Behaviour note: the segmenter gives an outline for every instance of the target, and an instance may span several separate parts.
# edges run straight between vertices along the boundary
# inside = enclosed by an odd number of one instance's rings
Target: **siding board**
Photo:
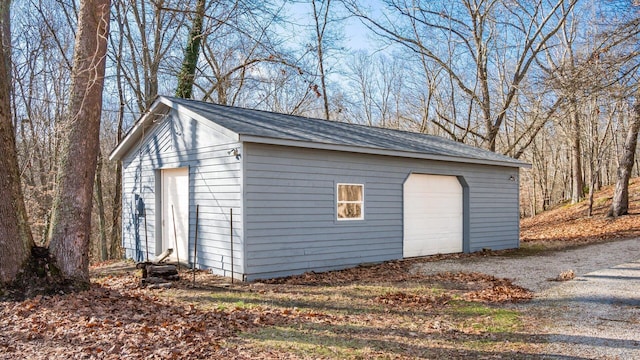
[[[245,235],[247,278],[254,279],[311,270],[341,268],[348,264],[382,261],[402,257],[402,189],[405,179],[412,173],[463,176],[469,187],[469,250],[474,251],[488,247],[494,249],[516,247],[518,243],[518,183],[508,179],[518,174],[514,168],[347,153],[327,150],[297,149],[281,146],[254,144],[244,145],[245,167],[245,186],[244,201],[246,222]],[[335,187],[338,182],[364,183],[365,189],[365,221],[335,221]]]
[[[229,275],[231,260],[230,256],[229,209],[234,208],[234,227],[233,231],[234,247],[234,273],[243,274],[244,260],[242,246],[243,231],[242,216],[242,162],[227,153],[230,148],[241,148],[241,144],[194,120],[183,116],[177,116],[174,111],[167,119],[152,128],[141,143],[123,159],[123,244],[127,257],[142,261],[146,255],[143,224],[143,219],[135,217],[135,195],[141,196],[145,202],[147,215],[147,234],[150,258],[161,251],[155,248],[162,231],[156,229],[156,223],[160,216],[156,217],[156,200],[159,200],[159,189],[156,177],[161,169],[180,167],[189,167],[189,206],[190,210],[189,225],[189,247],[188,262],[193,262],[195,227],[195,208],[199,204],[198,255],[197,263],[200,268],[208,268],[217,273]],[[187,254],[180,254],[181,260],[185,260]]]

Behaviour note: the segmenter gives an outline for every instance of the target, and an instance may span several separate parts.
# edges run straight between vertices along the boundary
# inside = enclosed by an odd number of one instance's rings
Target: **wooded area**
[[[559,0],[512,1],[504,0],[419,1],[399,0],[360,1],[354,0],[295,1],[79,0],[18,1],[2,0],[0,4],[0,133],[1,141],[0,218],[0,282],[13,280],[33,244],[49,246],[66,278],[86,282],[88,261],[120,258],[121,167],[104,158],[158,94],[170,94],[223,104],[434,134],[502,153],[533,164],[533,169],[521,171],[521,216],[530,216],[564,201],[577,202],[587,198],[593,206],[593,190],[619,182],[610,216],[625,215],[625,183],[639,174],[637,140],[640,123],[639,72],[640,8],[631,1]]]

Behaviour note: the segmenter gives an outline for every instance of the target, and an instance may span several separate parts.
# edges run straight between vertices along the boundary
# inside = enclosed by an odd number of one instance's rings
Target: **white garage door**
[[[462,187],[456,176],[448,176],[411,174],[404,185],[404,236],[403,257],[411,257],[438,254],[462,252],[463,248],[463,206]]]

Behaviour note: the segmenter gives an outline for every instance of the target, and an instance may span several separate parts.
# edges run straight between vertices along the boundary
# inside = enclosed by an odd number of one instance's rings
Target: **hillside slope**
[[[640,237],[640,178],[633,178],[630,183],[629,196],[630,200],[629,209],[630,215],[620,217],[616,219],[605,217],[611,205],[614,186],[607,186],[594,194],[593,217],[587,217],[588,202],[586,200],[574,205],[563,205],[539,214],[534,217],[521,219],[521,242],[543,242],[562,246],[573,245],[625,238]]]

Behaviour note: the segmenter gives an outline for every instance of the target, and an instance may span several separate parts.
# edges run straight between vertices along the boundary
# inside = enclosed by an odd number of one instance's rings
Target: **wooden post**
[[[146,262],[149,262],[149,255],[148,242],[147,227],[146,212],[146,210],[144,214],[145,240],[145,246],[146,258]]]
[[[231,261],[231,282],[233,285],[234,281],[234,266],[233,245],[233,210],[234,209],[230,208],[230,241]]]
[[[198,233],[198,229],[199,209],[199,205],[196,205],[196,212],[195,227],[194,248],[194,255],[192,271],[193,271],[193,285],[195,285],[195,281],[196,273],[195,275],[197,257],[197,253]]]

